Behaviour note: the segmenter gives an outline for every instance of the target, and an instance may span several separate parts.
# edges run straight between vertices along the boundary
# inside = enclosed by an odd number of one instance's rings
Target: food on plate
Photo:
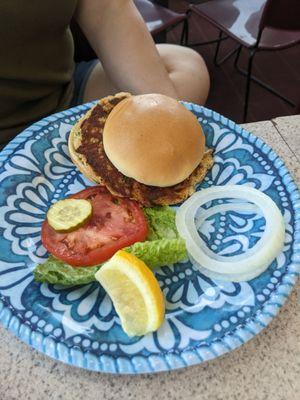
[[[47,220],[49,224],[55,231],[63,233],[70,232],[74,231],[88,222],[92,215],[92,205],[90,201],[83,199],[76,199],[71,198],[67,199],[61,200],[53,204],[49,209],[47,213]]]
[[[172,264],[186,259],[187,255],[184,240],[178,234],[175,223],[175,212],[168,206],[158,206],[151,208],[143,208],[142,212],[147,220],[148,232],[144,241],[140,240],[125,248],[126,251],[135,255],[145,262],[150,268],[157,268],[166,265]],[[34,271],[35,281],[44,282],[69,286],[84,284],[91,282],[95,280],[95,274],[101,266],[101,263],[88,267],[83,263],[79,266],[74,267],[60,259],[60,254],[56,253],[56,257],[51,256],[42,264],[37,265]],[[105,188],[91,188],[94,190],[104,191],[110,195]],[[85,226],[82,226],[78,231],[74,231],[73,234],[80,231],[84,231]],[[77,235],[79,241],[82,235]],[[115,198],[115,202],[120,199]]]
[[[101,100],[76,123],[71,131],[69,138],[69,152],[73,161],[84,175],[91,180],[106,187],[112,194],[122,197],[133,199],[145,206],[176,204],[184,200],[195,191],[195,185],[203,180],[207,172],[213,165],[212,150],[205,151],[205,138],[201,127],[195,116],[180,103],[173,99],[163,95],[155,94],[132,96],[127,93],[120,93],[113,96],[109,96]]]
[[[183,105],[176,100],[163,95],[149,95],[131,96],[118,103],[108,115],[103,131],[103,147],[108,158],[120,173],[126,176],[146,185],[158,187],[168,187],[176,185],[189,177],[202,160],[205,150],[205,137],[200,124],[194,114],[186,109]]]
[[[265,271],[283,248],[285,236],[285,226],[283,218],[278,208],[271,198],[251,187],[239,185],[227,185],[203,189],[193,195],[178,208],[176,213],[168,206],[148,208],[141,208],[135,201],[114,196],[104,187],[91,187],[51,206],[42,228],[42,240],[45,246],[52,254],[46,262],[37,266],[34,271],[35,281],[66,285],[77,285],[98,281],[110,296],[120,320],[124,332],[129,336],[139,336],[158,330],[163,321],[165,310],[164,298],[159,285],[151,269],[184,260],[189,256],[192,262],[208,278],[226,281],[239,282],[253,279]],[[245,253],[227,257],[213,252],[201,238],[198,232],[205,220],[216,214],[232,211],[260,214],[265,218],[265,229],[260,239]],[[68,209],[74,201],[84,200],[90,203],[92,212],[82,211],[87,205],[83,202],[80,218],[73,210],[69,211],[69,219],[77,220],[77,225],[63,216],[63,221],[57,224],[59,211]],[[69,229],[75,225],[78,229],[66,232],[59,232],[50,225],[53,214],[56,228]],[[200,208],[207,203],[212,203],[210,208]],[[223,204],[214,202],[221,199]]]
[[[52,228],[46,219],[42,226],[41,238],[44,246],[53,256],[73,266],[89,266],[98,264],[107,260],[118,250],[131,245],[136,242],[145,240],[148,230],[147,222],[143,212],[137,203],[127,199],[114,197],[104,188],[99,186],[86,189],[70,197],[73,199],[82,199],[87,200],[91,203],[92,209],[92,215],[85,225],[74,231],[67,233],[62,233],[58,232]]]
[[[210,278],[236,282],[245,281],[253,279],[265,271],[282,250],[285,238],[285,225],[283,217],[278,207],[271,198],[258,190],[247,186],[235,185],[226,185],[203,189],[193,195],[179,207],[176,216],[176,226],[181,237],[185,239],[187,250],[192,262],[198,266],[201,273],[202,273]],[[243,254],[235,255],[228,257],[219,255],[210,250],[199,235],[198,230],[203,222],[208,218],[214,214],[234,210],[232,211],[261,213],[265,219],[265,229],[259,241],[251,248]],[[227,199],[225,198],[239,199],[240,203],[234,202],[221,204],[213,206],[207,210],[203,209],[201,213],[198,213],[199,208],[206,203],[219,199]],[[196,214],[200,217],[196,225],[195,220]]]
[[[165,310],[164,298],[158,282],[155,277],[152,271],[147,267],[145,263],[135,256],[120,249],[112,258],[103,265],[95,275],[97,279],[109,295],[120,318],[122,327],[128,336],[140,336],[157,330],[163,322]]]

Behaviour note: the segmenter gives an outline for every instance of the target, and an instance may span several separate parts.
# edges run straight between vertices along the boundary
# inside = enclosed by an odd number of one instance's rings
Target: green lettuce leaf
[[[167,206],[162,207],[144,208],[144,213],[148,221],[149,231],[148,235],[147,240],[168,239],[172,239],[179,238],[179,235],[176,227],[175,220],[175,211],[171,208]]]
[[[176,239],[164,239],[149,241],[142,242],[138,242],[129,247],[123,249],[126,251],[133,254],[145,262],[146,265],[151,268],[158,268],[166,265],[175,263],[184,259],[187,257],[186,248],[184,240],[180,238]]]
[[[149,224],[149,233],[146,242],[138,242],[123,249],[135,255],[146,263],[150,268],[157,268],[183,260],[187,257],[186,249],[184,240],[179,237],[176,227],[175,220],[175,212],[168,206],[164,207],[145,208],[144,212]],[[51,256],[50,256],[46,262],[37,266],[34,271],[34,276],[36,281],[69,286],[86,284],[95,280],[95,274],[102,265],[90,267],[73,267]]]
[[[52,256],[50,256],[45,263],[37,265],[33,272],[34,274],[34,279],[39,282],[44,282],[54,284],[59,284],[67,286],[87,284],[95,280],[94,276],[100,267],[100,265],[89,267],[77,267],[75,268],[59,260]]]

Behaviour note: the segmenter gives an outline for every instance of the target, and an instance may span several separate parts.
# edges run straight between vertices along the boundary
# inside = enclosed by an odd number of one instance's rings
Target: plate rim
[[[288,265],[280,283],[269,298],[258,311],[241,326],[237,327],[209,345],[192,346],[181,351],[173,349],[153,355],[145,356],[122,356],[114,357],[103,354],[98,357],[88,351],[83,351],[75,346],[69,347],[62,343],[57,343],[50,336],[33,330],[25,323],[21,323],[17,315],[13,314],[9,306],[5,306],[2,300],[0,300],[0,321],[4,327],[27,344],[52,358],[77,367],[99,372],[119,374],[130,374],[153,373],[178,369],[198,364],[218,357],[239,347],[251,339],[264,329],[277,314],[285,302],[297,280],[300,273],[300,198],[298,189],[291,174],[286,167],[283,161],[273,149],[256,136],[229,119],[210,109],[188,102],[181,102],[190,110],[204,114],[207,118],[211,118],[217,123],[219,122],[250,142],[263,152],[276,167],[282,179],[286,178],[285,185],[290,197],[294,213],[295,225],[294,240],[292,246],[292,262]],[[94,101],[55,113],[29,126],[4,147],[0,153],[0,167],[19,145],[35,132],[64,117],[68,117],[81,112],[85,112],[97,102]]]

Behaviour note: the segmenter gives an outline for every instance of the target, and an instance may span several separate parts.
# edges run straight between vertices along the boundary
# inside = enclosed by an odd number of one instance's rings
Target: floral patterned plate
[[[288,295],[299,273],[300,247],[300,200],[298,190],[283,163],[273,151],[259,139],[245,131],[234,123],[216,113],[202,107],[186,103],[186,107],[195,113],[202,125],[207,138],[207,146],[215,148],[215,165],[200,186],[207,187],[212,185],[243,184],[255,187],[271,196],[283,213],[286,225],[286,237],[284,250],[263,274],[250,282],[237,283],[214,281],[203,276],[189,261],[161,268],[156,274],[166,299],[166,319],[159,331],[142,337],[128,338],[122,331],[119,320],[107,295],[96,282],[79,287],[66,288],[34,282],[32,271],[36,264],[46,259],[47,254],[40,241],[40,227],[50,204],[90,185],[72,164],[68,155],[67,138],[72,125],[91,107],[91,103],[53,115],[33,125],[18,136],[1,152],[0,159],[0,317],[3,325],[28,344],[54,358],[73,365],[97,371],[132,374],[170,370],[200,363],[232,350],[246,342],[266,326],[276,314]],[[208,217],[201,230],[201,236],[215,252],[225,255],[242,253],[254,245],[261,235],[265,221],[258,215],[233,212]]]

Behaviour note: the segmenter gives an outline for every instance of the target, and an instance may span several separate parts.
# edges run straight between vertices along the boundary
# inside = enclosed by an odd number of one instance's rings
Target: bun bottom
[[[101,179],[93,170],[88,164],[85,159],[84,155],[79,154],[76,150],[81,144],[81,125],[84,120],[89,118],[94,107],[86,113],[83,117],[78,120],[71,130],[68,141],[69,154],[72,161],[81,173],[88,179],[93,182],[102,185]]]

